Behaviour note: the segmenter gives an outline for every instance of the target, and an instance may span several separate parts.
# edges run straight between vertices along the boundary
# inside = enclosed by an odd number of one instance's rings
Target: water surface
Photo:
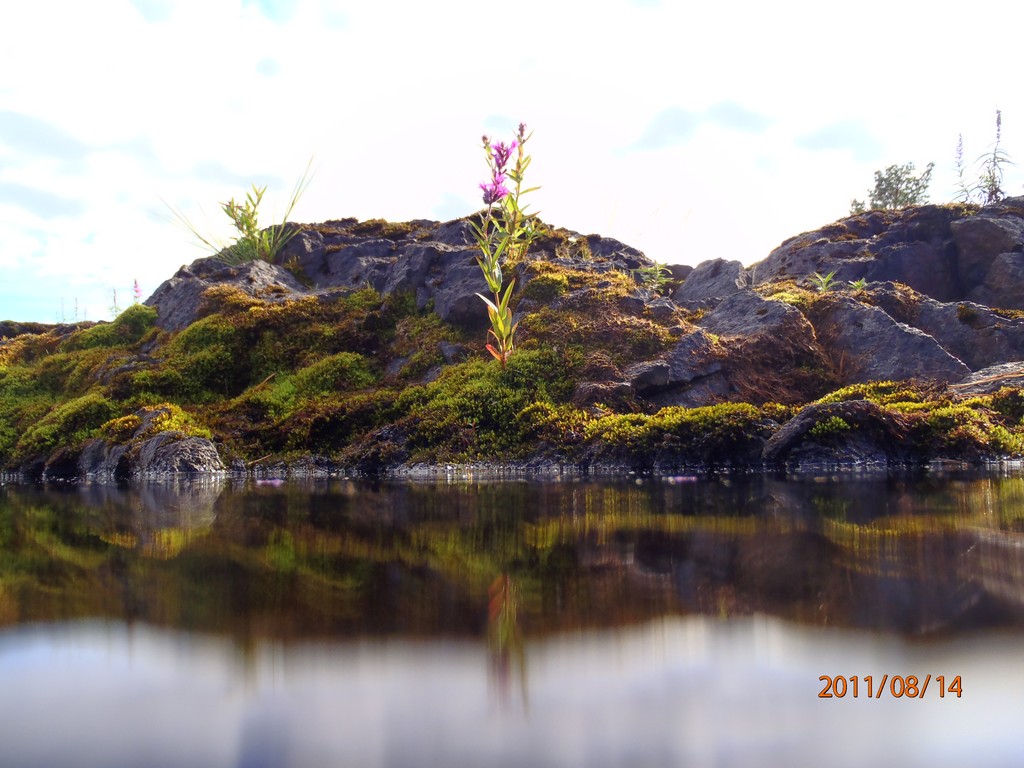
[[[1024,740],[1017,736],[1024,679],[1024,480],[1018,477],[718,478],[599,482],[446,482],[370,485],[341,481],[274,486],[224,482],[0,490],[0,763],[6,766],[519,765],[1007,765],[1024,757]],[[934,680],[924,698],[866,697],[865,676],[961,676],[962,694],[942,697]],[[860,695],[821,700],[821,675],[859,676]]]

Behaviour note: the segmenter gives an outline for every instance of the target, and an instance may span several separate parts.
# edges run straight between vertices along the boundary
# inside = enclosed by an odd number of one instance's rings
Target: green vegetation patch
[[[94,391],[80,397],[69,400],[56,406],[36,423],[28,427],[17,443],[14,452],[23,457],[46,454],[59,446],[69,446],[77,444],[98,433],[99,428],[116,415],[116,406],[104,396]]]
[[[157,313],[156,309],[142,304],[135,304],[125,308],[111,323],[101,323],[72,334],[62,346],[65,351],[103,347],[120,347],[129,346],[138,342],[156,326]]]
[[[929,395],[934,395],[925,388],[912,385],[905,382],[881,381],[850,385],[837,390],[815,401],[819,404],[835,403],[851,400],[867,400],[883,406],[889,406],[899,403],[926,403],[929,399]]]
[[[774,426],[761,409],[747,403],[725,403],[697,408],[667,407],[652,415],[634,414],[611,414],[595,419],[585,427],[585,439],[602,444],[612,456],[626,456],[641,460],[671,459],[693,464],[726,465],[745,462],[760,454],[764,442],[771,433]]]

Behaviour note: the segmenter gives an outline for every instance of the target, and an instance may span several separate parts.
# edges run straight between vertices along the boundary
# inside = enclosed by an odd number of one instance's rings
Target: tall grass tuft
[[[288,226],[288,221],[298,201],[311,181],[310,171],[312,158],[294,187],[289,202],[280,224],[260,229],[259,220],[259,210],[267,186],[258,187],[254,184],[242,203],[233,199],[219,204],[238,234],[232,241],[226,243],[203,235],[186,215],[179,209],[165,202],[176,220],[185,227],[200,244],[210,249],[222,260],[229,264],[239,264],[257,260],[273,261],[281,250],[297,232],[296,228]]]

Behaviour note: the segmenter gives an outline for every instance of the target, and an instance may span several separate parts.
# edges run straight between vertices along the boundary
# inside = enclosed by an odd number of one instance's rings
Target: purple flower
[[[137,279],[134,282],[133,291],[136,303],[141,299],[142,292]]]
[[[517,141],[512,141],[510,145],[506,145],[502,142],[497,143],[491,147],[493,154],[494,163],[497,173],[501,173],[509,161],[512,153],[517,146]]]
[[[490,182],[486,182],[479,185],[483,192],[483,200],[485,204],[490,205],[500,200],[510,193],[508,189],[503,185],[504,177],[500,175]]]

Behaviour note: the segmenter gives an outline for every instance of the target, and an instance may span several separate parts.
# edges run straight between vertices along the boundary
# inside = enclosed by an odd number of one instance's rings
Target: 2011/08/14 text
[[[823,675],[818,678],[825,685],[818,694],[818,698],[845,698],[848,694],[855,698],[859,698],[862,682],[868,698],[881,699],[886,693],[893,698],[913,698],[924,699],[934,678],[940,698],[945,698],[947,693],[960,698],[962,694],[962,684],[960,674],[948,681],[946,676],[939,675],[934,677],[929,673],[922,682],[917,676],[891,676],[887,674],[882,676],[876,687],[874,676],[852,676],[848,677]],[[932,687],[933,694],[936,689]]]

